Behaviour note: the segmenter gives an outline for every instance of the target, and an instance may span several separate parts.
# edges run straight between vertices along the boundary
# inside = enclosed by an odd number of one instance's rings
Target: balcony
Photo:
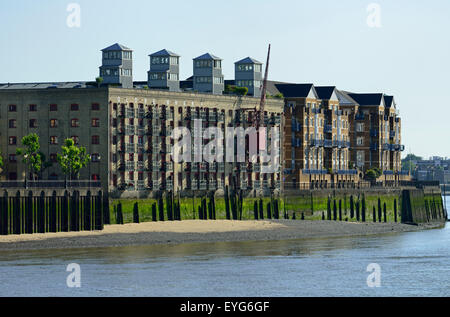
[[[379,150],[379,148],[378,143],[374,142],[373,141],[370,145],[370,149],[371,151],[375,151]]]
[[[390,144],[386,143],[385,142],[382,146],[382,149],[385,151],[389,151],[390,149]]]
[[[331,148],[333,145],[333,143],[331,139],[325,139],[324,142],[324,147],[327,148]]]
[[[397,151],[403,151],[405,150],[405,146],[404,145],[396,144],[394,146],[394,150]]]
[[[389,136],[391,137],[389,138],[394,138],[396,133],[394,132],[396,131],[390,131]]]
[[[206,180],[201,180],[200,182],[199,189],[202,190],[206,190],[208,189],[207,182]]]
[[[332,125],[325,125],[324,130],[325,133],[332,133],[333,128]]]
[[[321,170],[307,169],[303,169],[302,172],[303,174],[314,175],[323,175],[327,174],[327,171],[325,170]]]
[[[126,109],[125,116],[125,118],[135,118],[135,113],[134,109]]]
[[[337,174],[342,175],[355,175],[357,174],[357,170],[339,170],[338,169]]]
[[[324,146],[324,140],[317,139],[313,139],[312,141],[311,139],[310,145],[316,147]]]
[[[136,152],[136,148],[134,144],[126,144],[125,147],[125,152],[128,153],[134,153]]]

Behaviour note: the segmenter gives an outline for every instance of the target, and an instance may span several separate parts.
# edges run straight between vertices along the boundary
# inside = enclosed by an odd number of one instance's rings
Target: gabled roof
[[[386,107],[391,108],[389,107],[393,106],[395,107],[394,97],[392,96],[390,96],[384,95],[384,102]]]
[[[336,87],[334,86],[315,86],[316,91],[318,95],[319,99],[328,100],[332,98],[334,92]]]
[[[310,91],[314,88],[313,84],[275,84],[276,88],[282,93],[285,98],[295,97],[300,98],[305,98],[309,95]]]
[[[340,90],[336,89],[336,94],[338,98],[340,105],[352,105],[350,106],[358,105],[358,103],[351,97],[345,92]]]
[[[103,51],[132,51],[131,49],[124,46],[120,44],[116,43],[102,50]]]
[[[150,56],[171,56],[178,57],[180,56],[175,53],[165,49],[163,49],[159,51],[149,55]]]
[[[235,64],[261,64],[262,66],[262,63],[250,57],[247,57],[239,61],[235,62]]]
[[[194,60],[222,60],[222,59],[209,53],[206,53],[202,55],[197,57],[198,58],[194,58]]]
[[[364,106],[377,106],[382,105],[384,106],[383,94],[381,93],[348,93],[346,92],[349,96],[355,100],[359,105]]]

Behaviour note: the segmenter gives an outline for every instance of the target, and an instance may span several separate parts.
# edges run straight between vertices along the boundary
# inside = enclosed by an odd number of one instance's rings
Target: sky
[[[207,52],[221,57],[225,79],[234,79],[234,62],[248,56],[265,62],[268,44],[272,45],[269,73],[269,80],[336,86],[340,89],[356,92],[382,92],[394,96],[402,119],[402,142],[407,147],[403,155],[410,152],[424,157],[437,156],[450,156],[449,128],[450,108],[447,101],[450,67],[450,0],[419,1],[415,0],[340,0],[291,1],[285,0],[186,0],[182,1],[124,0],[0,0],[0,83],[76,81],[95,80],[101,61],[101,49],[118,42],[134,50],[134,80],[146,81],[150,54],[164,48],[180,54],[181,80],[192,75],[192,59]],[[69,4],[79,5],[79,27],[73,24],[75,11],[67,11]]]

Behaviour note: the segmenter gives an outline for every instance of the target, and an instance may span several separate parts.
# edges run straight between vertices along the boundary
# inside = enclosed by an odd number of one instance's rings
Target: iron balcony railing
[[[328,139],[325,139],[324,142],[324,147],[329,148],[331,148],[333,144],[332,140]]]
[[[337,174],[342,175],[355,175],[357,174],[357,170],[339,170],[338,169]]]
[[[302,172],[303,174],[318,175],[323,175],[327,174],[327,170],[321,170],[307,169],[303,169]]]
[[[370,136],[373,137],[377,137],[378,135],[378,130],[376,129],[370,129]]]
[[[26,188],[45,189],[62,188],[60,189],[69,188],[101,188],[101,181],[83,180],[30,180],[16,181],[10,180],[8,181],[0,181],[0,188]]]
[[[379,143],[373,142],[370,144],[370,150],[373,151],[377,151],[379,149],[378,144]]]

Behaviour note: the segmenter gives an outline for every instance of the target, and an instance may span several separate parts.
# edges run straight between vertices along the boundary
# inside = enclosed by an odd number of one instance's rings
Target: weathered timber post
[[[153,203],[152,206],[152,221],[155,222],[157,221],[157,212],[156,203]]]
[[[337,206],[335,198],[333,201],[333,220],[336,221],[337,221]]]
[[[135,202],[133,208],[133,223],[139,223],[139,209],[138,202]]]
[[[226,218],[228,220],[232,219],[231,218],[230,211],[230,207],[229,194],[228,185],[226,185],[225,188],[225,194],[224,196],[225,200]]]
[[[394,199],[394,221],[396,222],[398,221],[397,216],[398,218],[397,213],[397,201],[398,200]]]
[[[381,200],[382,199],[378,198],[378,218],[379,222],[382,222],[382,209]]]
[[[272,219],[271,204],[269,201],[267,204],[267,217],[268,219]]]

